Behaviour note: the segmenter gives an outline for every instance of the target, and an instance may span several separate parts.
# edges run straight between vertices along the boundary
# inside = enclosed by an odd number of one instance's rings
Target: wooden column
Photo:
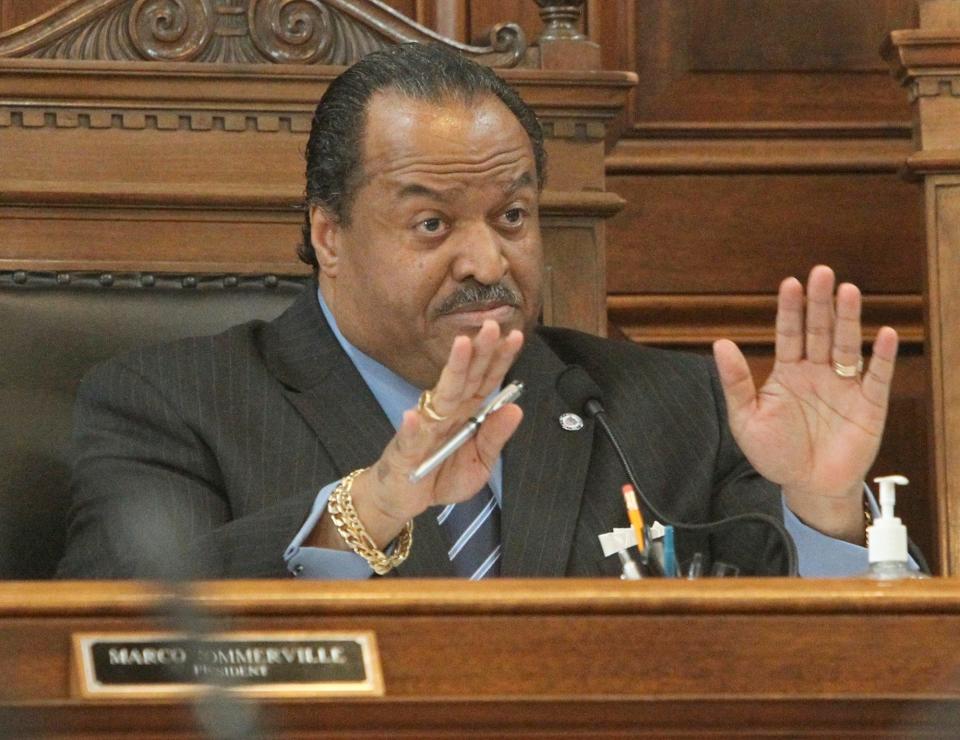
[[[913,111],[915,152],[907,161],[907,171],[924,182],[926,206],[927,250],[925,287],[928,355],[930,359],[931,444],[938,511],[940,546],[945,574],[960,574],[960,197],[960,4],[952,0],[919,0],[920,28],[892,32],[883,53],[908,91]]]

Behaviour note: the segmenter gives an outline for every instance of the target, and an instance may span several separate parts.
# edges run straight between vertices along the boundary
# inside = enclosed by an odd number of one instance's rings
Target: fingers
[[[857,287],[848,283],[842,283],[837,290],[836,303],[836,321],[834,329],[831,356],[832,361],[847,366],[855,366],[860,362],[862,354],[861,307],[861,294]]]
[[[830,362],[834,322],[834,304],[833,293],[835,280],[833,271],[828,267],[822,265],[812,268],[807,285],[806,330],[806,355],[808,360],[816,364],[826,364]]]
[[[435,471],[416,483],[410,483],[409,476],[447,437],[438,432],[439,425],[430,423],[413,410],[405,412],[401,425],[377,465],[379,482],[383,490],[410,491],[416,488],[433,491],[431,497],[434,502],[450,503],[462,500],[476,493],[488,478],[504,446],[517,429],[523,418],[522,410],[515,404],[508,404],[488,416],[471,440],[469,440]],[[394,511],[403,508],[403,504],[381,505],[382,510]]]
[[[831,365],[835,362],[842,365],[856,367],[861,358],[862,337],[861,316],[862,297],[858,288],[850,283],[839,284],[834,297],[835,275],[828,266],[820,265],[812,269],[807,282],[806,296],[799,281],[792,277],[782,281],[778,295],[775,354],[778,363],[795,363],[805,359],[817,365]]]
[[[743,421],[756,405],[756,388],[747,361],[737,346],[729,340],[718,340],[712,347],[727,407],[731,428],[735,430],[741,427]]]
[[[467,336],[456,336],[451,347],[447,362],[442,370],[433,395],[433,405],[436,412],[442,416],[450,415],[458,404],[461,392],[466,383],[473,352],[471,341]]]
[[[465,336],[458,336],[454,340],[448,360],[442,371],[433,393],[433,404],[436,412],[445,417],[454,414],[464,400],[472,396],[480,378],[485,374],[500,338],[499,324],[492,321],[486,321],[472,340]]]
[[[383,525],[381,531],[394,532],[396,521],[404,521],[418,514],[431,504],[459,502],[476,493],[487,479],[502,449],[521,421],[523,412],[513,403],[488,416],[475,435],[430,473],[413,483],[409,476],[455,434],[462,434],[461,426],[469,415],[475,414],[482,399],[500,386],[522,345],[522,333],[515,330],[502,338],[497,322],[487,321],[472,339],[465,336],[455,337],[447,361],[429,398],[430,415],[425,409],[406,411],[396,433],[373,468],[374,475],[361,476],[359,490],[366,492],[370,506],[366,513],[376,521],[384,520],[394,528]]]
[[[885,416],[893,375],[898,346],[898,337],[896,331],[889,327],[883,327],[879,331],[873,344],[872,356],[866,373],[863,378],[861,386],[863,396]]]
[[[507,373],[518,355],[523,343],[523,333],[517,330],[512,330],[503,340],[488,367],[486,375],[475,392],[476,396],[485,398],[494,390],[500,387]]]
[[[501,345],[501,334],[499,325],[493,321],[485,321],[473,341],[473,355],[468,372],[466,382],[462,390],[464,398],[476,395]]]
[[[486,321],[473,338],[458,335],[452,344],[450,354],[430,398],[430,407],[437,416],[446,418],[439,420],[419,411],[407,411],[396,436],[387,451],[394,461],[393,471],[407,474],[413,469],[471,415],[475,414],[480,403],[502,384],[506,373],[512,365],[523,343],[523,334],[515,329],[505,337],[500,337],[500,326],[494,321]]]
[[[778,297],[778,305],[776,321],[775,355],[778,362],[789,363],[799,362],[804,357],[804,303],[803,286],[796,278],[790,277],[781,282]]]
[[[433,407],[440,416],[466,417],[475,410],[471,408],[464,412],[463,405],[468,403],[474,406],[491,392],[500,386],[506,373],[512,365],[523,343],[523,334],[515,329],[505,337],[501,337],[499,325],[493,320],[485,322],[472,340],[464,336],[456,337],[450,355],[433,392]]]

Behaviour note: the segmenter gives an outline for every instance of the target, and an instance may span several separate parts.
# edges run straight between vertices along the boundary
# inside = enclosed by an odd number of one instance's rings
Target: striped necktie
[[[461,503],[444,507],[436,518],[446,535],[449,546],[448,553],[456,575],[474,580],[499,575],[501,550],[500,535],[500,507],[490,488],[486,486],[472,498]]]

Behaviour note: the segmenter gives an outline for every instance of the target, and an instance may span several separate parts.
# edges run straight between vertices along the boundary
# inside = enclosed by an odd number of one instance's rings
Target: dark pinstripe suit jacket
[[[352,470],[375,462],[394,430],[326,324],[310,288],[275,321],[246,323],[214,337],[195,338],[131,353],[96,367],[83,382],[77,401],[72,507],[67,551],[58,571],[64,577],[137,577],[154,576],[241,577],[286,576],[282,553],[304,520],[320,487]],[[524,421],[504,452],[503,576],[587,576],[618,573],[619,563],[603,558],[596,535],[627,524],[619,491],[624,476],[609,446],[590,421],[578,432],[563,431],[557,419],[569,409],[555,391],[555,377],[568,363],[582,364],[601,386],[612,423],[621,431],[646,493],[675,518],[690,522],[753,509],[780,517],[779,493],[750,468],[730,437],[716,377],[708,359],[604,340],[568,330],[541,328],[530,338],[510,375],[525,381]],[[782,554],[775,538],[755,524],[710,537],[678,535],[681,561],[698,549],[710,558],[736,563],[747,572],[781,572]],[[429,512],[417,519],[413,552],[398,574],[404,576],[442,576],[450,573],[443,536]]]

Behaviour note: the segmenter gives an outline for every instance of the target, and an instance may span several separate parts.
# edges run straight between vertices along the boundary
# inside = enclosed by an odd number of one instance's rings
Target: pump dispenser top
[[[897,561],[906,564],[908,556],[906,527],[902,524],[901,519],[894,515],[897,485],[908,485],[908,479],[901,475],[892,475],[874,478],[880,487],[879,497],[881,513],[867,530],[869,558],[870,563]]]
[[[867,577],[882,580],[923,578],[927,576],[911,568],[908,563],[908,546],[907,531],[900,518],[895,517],[896,485],[907,485],[909,481],[903,475],[891,475],[874,478],[879,485],[880,516],[875,518],[871,526],[867,528],[869,567]]]

